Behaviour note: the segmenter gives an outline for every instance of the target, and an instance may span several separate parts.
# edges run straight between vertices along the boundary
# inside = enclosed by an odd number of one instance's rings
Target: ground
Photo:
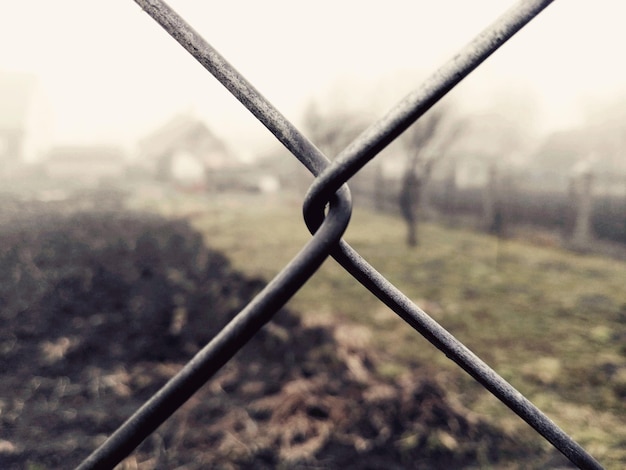
[[[0,384],[0,468],[71,468],[87,455],[174,373],[265,285],[268,275],[243,271],[219,249],[223,236],[218,229],[198,231],[205,213],[195,214],[194,223],[114,206],[86,210],[82,200],[56,204],[12,201],[4,203],[0,233],[0,276],[2,380]],[[392,355],[380,347],[381,337],[372,334],[372,322],[361,324],[349,315],[308,317],[289,305],[211,381],[120,466],[128,468],[479,468],[492,465],[501,468],[568,467],[563,457],[539,440],[528,439],[505,421],[489,420],[468,407],[458,379],[434,362],[414,358],[395,364],[389,357],[403,358],[398,344],[387,343]],[[563,364],[548,357],[525,373],[550,391]],[[248,257],[255,252],[253,236],[233,240]],[[467,299],[482,297],[470,284],[463,294]],[[607,300],[587,297],[593,308]],[[342,286],[348,296],[354,285]],[[443,309],[431,300],[431,310]],[[621,368],[616,371],[605,371],[612,379]],[[329,283],[340,282],[330,274]]]

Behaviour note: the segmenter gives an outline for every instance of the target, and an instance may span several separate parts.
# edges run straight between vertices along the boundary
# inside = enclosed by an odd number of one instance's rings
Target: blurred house
[[[163,181],[170,181],[186,187],[209,187],[219,184],[220,173],[242,167],[242,163],[233,155],[224,142],[209,129],[204,122],[188,114],[183,114],[174,118],[139,141],[136,159],[134,163],[135,169]]]
[[[105,183],[118,181],[126,175],[127,161],[125,153],[119,148],[111,146],[67,146],[53,148],[47,155],[41,165],[43,172],[47,177],[52,179],[70,181],[76,184],[97,185]]]
[[[51,113],[46,99],[35,77],[25,74],[12,73],[0,71],[0,176],[11,176],[22,169],[26,164],[34,162],[41,158],[48,150],[51,138]]]
[[[530,189],[538,190],[565,191],[569,190],[573,179],[584,173],[592,174],[595,188],[594,193],[607,195],[622,196],[626,195],[626,159],[623,155],[626,150],[626,140],[624,131],[606,126],[595,128],[589,127],[559,131],[549,134],[537,148],[529,162],[527,169],[527,178],[526,186]]]
[[[570,184],[572,172],[576,166],[587,159],[591,151],[589,139],[584,133],[578,130],[566,130],[554,132],[546,136],[532,155],[527,170],[528,176],[524,186],[534,190],[544,190],[566,192]]]
[[[513,118],[496,112],[485,112],[473,116],[467,120],[443,160],[442,164],[437,166],[433,179],[445,180],[452,177],[458,189],[477,189],[486,187],[491,181],[496,170],[501,175],[516,173],[519,167],[524,165],[535,144],[530,134]]]

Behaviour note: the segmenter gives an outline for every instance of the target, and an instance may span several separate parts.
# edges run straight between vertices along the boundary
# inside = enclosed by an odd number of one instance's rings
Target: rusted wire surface
[[[573,463],[584,469],[603,468],[594,458],[505,380],[390,283],[341,238],[349,222],[351,210],[351,200],[346,181],[357,172],[481,63],[548,5],[552,0],[522,0],[478,36],[454,57],[381,119],[368,128],[331,162],[241,75],[173,10],[160,0],[134,0],[233,94],[316,178],[304,201],[305,221],[313,236],[296,257],[212,340],[175,376],[81,464],[80,469],[112,468],[131,452],[207,381],[306,283],[328,256],[332,256],[354,277],[409,324],[523,419]]]

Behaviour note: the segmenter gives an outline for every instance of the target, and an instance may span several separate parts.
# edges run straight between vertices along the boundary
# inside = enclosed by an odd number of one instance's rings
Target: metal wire
[[[483,61],[549,4],[552,0],[521,1],[487,29],[383,118],[371,126],[331,162],[286,119],[240,74],[175,12],[160,0],[134,0],[228,89],[249,110],[317,177],[306,196],[304,206],[305,221],[313,236],[296,257],[210,342],[174,377],[81,464],[78,469],[111,468],[126,456],[175,411],[248,341],[295,293],[314,273],[328,256],[332,255],[344,268],[376,296],[522,418],[577,466],[587,469],[602,468],[600,464],[529,401],[384,278],[341,238],[349,222],[351,207],[350,194],[345,182]]]

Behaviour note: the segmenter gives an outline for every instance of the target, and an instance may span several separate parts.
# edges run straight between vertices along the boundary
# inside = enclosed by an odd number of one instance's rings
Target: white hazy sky
[[[271,142],[270,134],[170,37],[131,0],[0,0],[0,70],[32,72],[37,75],[54,111],[55,141],[115,141],[129,144],[179,111],[194,110],[237,149],[247,153],[263,142]],[[315,96],[321,96],[338,81],[355,84],[342,90],[340,98],[366,106],[373,93],[362,91],[382,77],[401,71],[426,74],[433,71],[514,2],[507,0],[378,0],[320,0],[308,2],[289,0],[242,1],[170,0],[170,4],[289,118],[297,122],[303,107]],[[618,91],[626,81],[623,49],[626,44],[626,0],[558,0],[453,91],[485,106],[511,93],[524,97],[527,90],[537,92],[541,105],[540,120],[555,127],[577,122],[586,100]],[[410,90],[401,85],[380,93],[389,108]]]

